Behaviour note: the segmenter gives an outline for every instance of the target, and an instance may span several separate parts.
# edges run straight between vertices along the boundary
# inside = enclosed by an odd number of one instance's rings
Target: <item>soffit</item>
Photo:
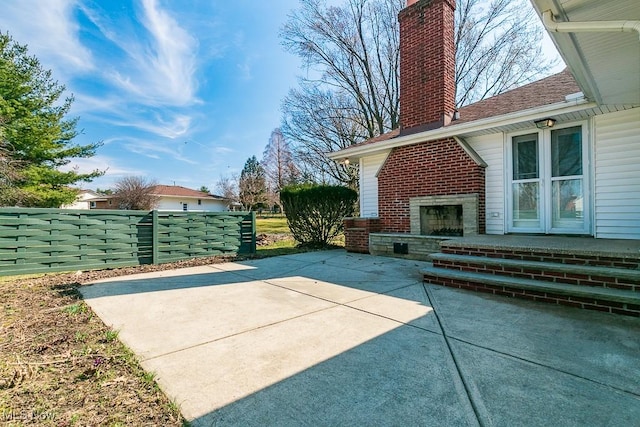
[[[627,104],[640,105],[640,40],[638,32],[589,32],[571,33],[549,32],[552,39],[587,98],[601,104]],[[551,10],[557,22],[575,22],[640,20],[640,0],[531,0],[539,15],[547,10]]]

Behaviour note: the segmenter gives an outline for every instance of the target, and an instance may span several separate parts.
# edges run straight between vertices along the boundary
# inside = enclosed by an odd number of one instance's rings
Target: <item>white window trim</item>
[[[594,172],[592,167],[593,145],[592,137],[594,133],[592,120],[582,120],[559,124],[548,129],[531,128],[524,130],[504,134],[504,146],[505,150],[504,167],[505,202],[504,229],[506,233],[566,234],[584,235],[585,234],[594,235],[594,226],[593,213],[595,209],[595,204],[592,185]],[[550,172],[546,170],[551,158],[550,150],[546,150],[545,146],[550,140],[552,130],[557,130],[581,125],[582,130],[583,148],[582,156],[583,168],[583,181],[584,195],[586,199],[584,215],[585,228],[581,230],[567,229],[553,229],[551,225],[552,218],[548,213],[547,203],[550,199],[551,185],[546,185]],[[513,161],[512,138],[517,136],[531,134],[538,133],[538,141],[540,152],[540,164],[539,176],[544,177],[540,182],[544,181],[540,196],[540,206],[544,222],[541,229],[513,228],[513,199],[512,195]]]

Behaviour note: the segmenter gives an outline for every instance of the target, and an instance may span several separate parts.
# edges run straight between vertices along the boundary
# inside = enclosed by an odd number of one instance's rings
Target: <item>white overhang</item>
[[[587,98],[600,104],[613,104],[640,105],[640,7],[640,0],[530,0],[548,31],[559,52]]]

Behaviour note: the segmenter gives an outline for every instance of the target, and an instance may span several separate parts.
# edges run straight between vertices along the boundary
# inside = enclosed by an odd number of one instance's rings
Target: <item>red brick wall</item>
[[[410,129],[427,126],[436,127],[443,125],[443,115],[452,116],[455,108],[455,70],[454,25],[455,0],[421,0],[404,9],[399,13],[400,35],[400,111],[401,133],[411,133]]]
[[[434,284],[479,292],[488,293],[521,299],[536,301],[585,309],[637,317],[640,317],[640,305],[604,300],[600,300],[593,298],[582,298],[564,294],[557,294],[550,292],[543,292],[532,290],[516,289],[502,285],[494,285],[482,283],[477,283],[470,280],[454,278],[437,277],[429,273],[424,275],[424,282]]]
[[[410,232],[410,211],[409,198],[423,196],[450,195],[474,193],[479,194],[479,233],[485,234],[485,179],[484,168],[476,164],[459,145],[454,139],[447,138],[393,149],[378,175],[378,194],[379,216],[382,223],[382,232]]]
[[[549,251],[498,249],[489,247],[483,248],[448,246],[444,244],[441,250],[442,253],[460,255],[464,255],[493,258],[511,259],[527,261],[546,262],[590,266],[636,270],[640,268],[640,262],[636,256],[619,257],[602,255],[586,255],[574,253],[554,253]],[[640,291],[640,287],[636,290]]]
[[[344,222],[345,244],[345,248],[348,252],[369,253],[369,234],[381,231],[381,224],[379,218],[345,218]]]

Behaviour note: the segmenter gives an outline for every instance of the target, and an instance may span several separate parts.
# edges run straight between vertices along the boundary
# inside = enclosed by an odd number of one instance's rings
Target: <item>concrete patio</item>
[[[423,284],[419,270],[429,263],[391,258],[352,254],[337,250],[222,264],[109,279],[81,288],[85,300],[107,324],[120,331],[120,339],[138,355],[145,369],[155,373],[161,388],[179,404],[185,417],[195,426],[226,425],[278,425],[575,426],[602,426],[637,425],[640,418],[640,319],[506,298]]]

